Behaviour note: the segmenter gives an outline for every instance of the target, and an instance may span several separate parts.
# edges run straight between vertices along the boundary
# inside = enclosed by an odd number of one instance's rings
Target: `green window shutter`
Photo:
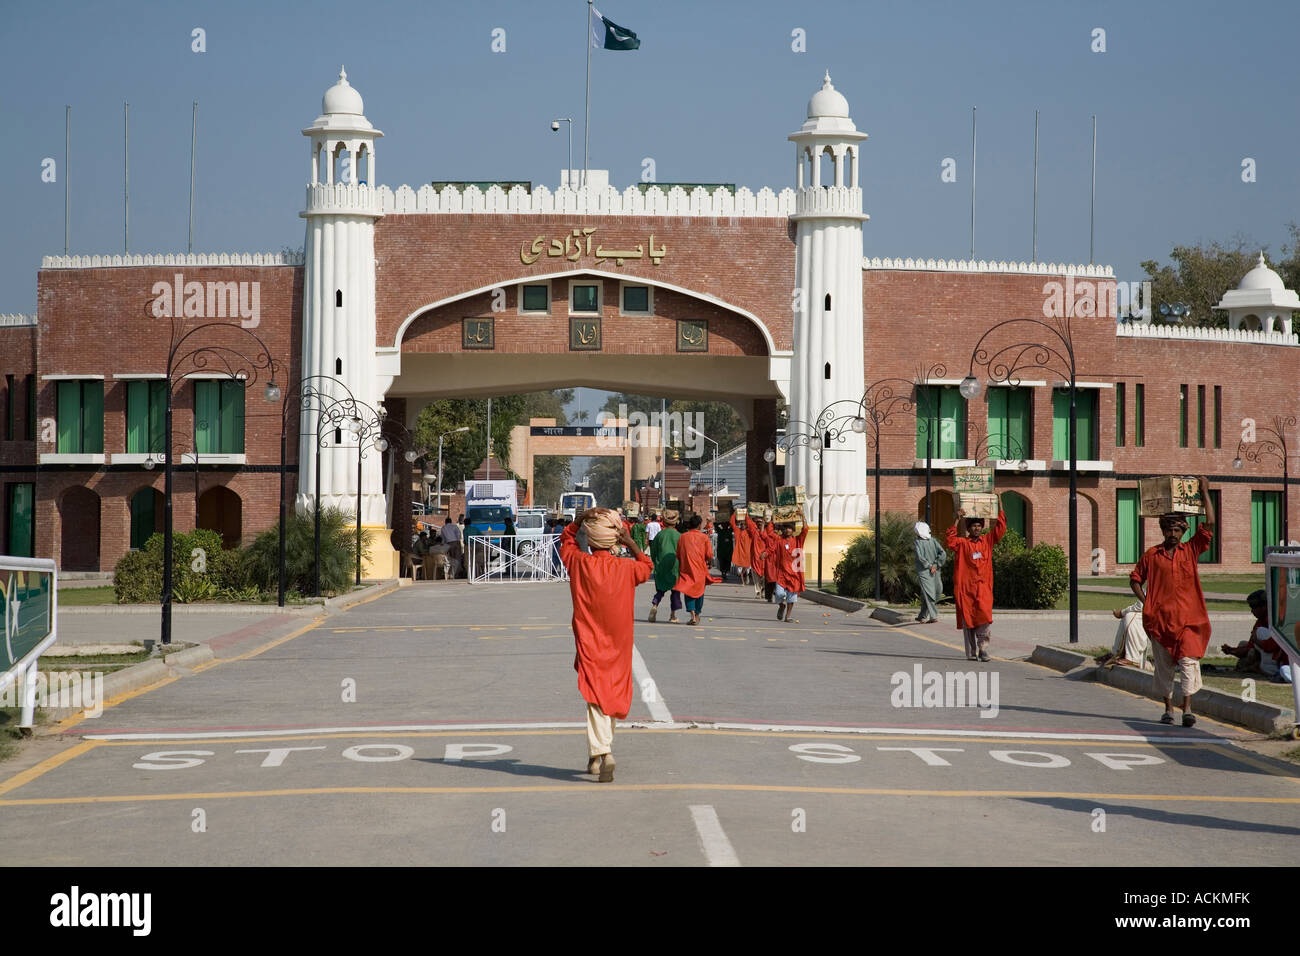
[[[1264,549],[1274,544],[1280,538],[1280,492],[1251,492],[1251,559],[1253,563],[1262,563],[1264,559]]]
[[[987,456],[990,460],[1003,459],[1007,457],[1005,450],[1007,442],[1008,412],[1008,398],[1010,391],[1005,388],[989,388],[988,395]]]
[[[245,389],[243,381],[221,381],[221,444],[220,451],[224,454],[243,454],[245,449],[244,440],[244,407]]]
[[[929,433],[935,426],[932,415],[932,405],[934,398],[932,387],[918,385],[916,389],[916,458],[921,459],[927,458],[927,441]]]
[[[75,381],[59,381],[57,385],[57,452],[61,454],[81,453],[81,402],[80,383]]]
[[[1199,563],[1219,563],[1219,536],[1217,528],[1209,549],[1198,557]],[[1187,515],[1188,530],[1182,539],[1183,543],[1189,541],[1204,521],[1204,516],[1196,515]],[[1219,491],[1211,490],[1211,499],[1215,507],[1216,513],[1219,513]]]
[[[940,390],[937,403],[939,412],[937,451],[936,458],[960,459],[965,456],[965,436],[966,414],[965,401],[955,387],[945,387]]]
[[[198,454],[209,454],[217,452],[220,432],[220,398],[218,381],[197,381],[195,385],[195,447]]]
[[[148,381],[129,381],[126,387],[126,452],[130,454],[140,454],[149,450],[146,446],[148,419]]]
[[[1133,427],[1134,445],[1138,447],[1144,447],[1144,384],[1136,383],[1134,391],[1134,423]]]
[[[103,428],[104,422],[103,407],[104,385],[103,380],[82,381],[82,453],[102,454],[104,450],[103,441]]]
[[[161,453],[165,451],[164,433],[165,423],[165,414],[168,384],[164,381],[154,380],[149,382],[148,445],[147,452]]]
[[[143,488],[132,497],[130,505],[131,521],[131,529],[130,548],[135,549],[143,549],[150,536],[154,533],[157,521],[154,490],[150,488]]]
[[[1116,543],[1116,561],[1120,564],[1135,564],[1139,558],[1139,539],[1140,523],[1138,493],[1138,489],[1116,489],[1117,536]]]
[[[1031,392],[1026,388],[1011,390],[1008,394],[1007,448],[1004,457],[1009,459],[1032,458],[1032,427]]]
[[[1026,501],[1022,496],[1014,492],[1003,492],[1000,496],[1000,505],[1005,515],[1008,530],[1014,530],[1027,540]]]
[[[34,483],[17,483],[8,486],[9,497],[8,520],[8,541],[6,552],[12,556],[23,557],[34,557]]]
[[[1098,436],[1098,414],[1099,398],[1098,391],[1094,389],[1076,391],[1076,455],[1079,460],[1092,460],[1097,458]]]
[[[1069,392],[1061,390],[1054,390],[1052,394],[1053,408],[1053,449],[1052,456],[1054,460],[1065,460],[1069,458],[1068,441]]]

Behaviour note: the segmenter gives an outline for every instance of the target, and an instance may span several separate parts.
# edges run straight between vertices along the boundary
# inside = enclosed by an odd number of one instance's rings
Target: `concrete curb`
[[[299,615],[319,613],[321,605],[317,603],[280,607],[274,604],[218,604],[214,603],[180,604],[172,603],[172,616],[195,614],[276,614]],[[161,615],[161,605],[117,605],[109,604],[68,607],[60,605],[59,615],[79,616],[88,615]]]
[[[400,587],[400,579],[387,579],[363,587],[359,590],[355,590],[348,593],[324,600],[324,606],[326,613],[343,610],[370,598],[395,591]]]
[[[168,668],[192,668],[198,665],[215,659],[215,654],[207,644],[201,645],[166,655],[163,659]]]
[[[140,663],[104,676],[102,689],[104,702],[113,698],[172,676],[172,670],[161,660],[155,659]],[[76,707],[42,708],[41,713],[51,721],[57,722],[81,712],[83,708]]]
[[[803,597],[810,601],[851,613],[861,610],[867,605],[863,602],[832,594],[814,589],[809,589],[803,592]]]
[[[1291,731],[1297,719],[1291,710],[1256,701],[1246,701],[1222,691],[1204,687],[1195,694],[1195,712],[1266,734]],[[1153,700],[1160,700],[1154,694],[1154,673],[1121,666],[1109,669],[1093,665],[1089,656],[1058,648],[1038,645],[1030,656],[1030,662],[1068,673],[1087,667],[1091,669],[1077,675]],[[1174,706],[1182,706],[1182,692],[1175,686]]]

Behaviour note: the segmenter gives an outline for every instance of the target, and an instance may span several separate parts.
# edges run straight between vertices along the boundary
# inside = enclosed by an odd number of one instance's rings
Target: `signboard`
[[[993,469],[989,467],[954,467],[954,493],[963,493],[990,494],[994,492],[994,476]]]
[[[1192,514],[1206,514],[1201,494],[1199,479],[1190,477],[1162,476],[1153,478],[1139,479],[1139,496],[1142,517],[1157,517],[1169,513]]]
[[[1269,623],[1273,638],[1285,647],[1293,662],[1300,662],[1300,548],[1268,549],[1265,556],[1266,590],[1268,598]]]
[[[805,487],[801,485],[794,486],[778,486],[776,496],[776,504],[779,506],[796,505],[802,505],[806,500]]]
[[[3,644],[0,648],[0,670],[9,671],[40,646],[54,631],[53,603],[54,581],[54,563],[46,559],[21,559],[0,557],[0,614],[3,618]],[[46,568],[19,567],[32,564],[49,565]]]
[[[589,437],[626,438],[627,428],[622,426],[530,426],[530,436],[563,437]]]

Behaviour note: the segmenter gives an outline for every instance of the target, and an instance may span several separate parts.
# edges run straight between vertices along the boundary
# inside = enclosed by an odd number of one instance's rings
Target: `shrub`
[[[160,600],[162,581],[162,572],[161,561],[154,555],[142,550],[133,550],[124,554],[114,569],[114,586],[116,602],[121,603],[155,602]]]
[[[890,512],[880,515],[881,598],[891,603],[908,603],[919,596],[920,588],[914,565],[914,519],[904,513]],[[863,534],[855,537],[833,573],[838,594],[858,599],[875,598],[875,544],[871,535]]]
[[[240,549],[227,549],[210,556],[208,568],[209,575],[216,589],[222,592],[244,592],[250,587],[251,581],[249,572],[247,551]]]
[[[173,532],[173,548],[172,599],[182,603],[213,598],[222,586],[222,575],[228,576],[236,585],[240,585],[239,570],[244,565],[237,551],[222,551],[220,534],[208,529],[200,529],[189,532]],[[126,552],[114,568],[114,587],[118,603],[155,602],[160,600],[162,588],[164,534],[156,533],[149,538],[143,550]]]
[[[347,590],[353,583],[356,564],[355,535],[355,515],[335,508],[321,510],[321,591],[323,595],[337,594]],[[286,590],[306,595],[313,593],[314,569],[314,511],[291,514],[286,521]],[[247,569],[249,582],[270,593],[278,591],[279,530],[278,523],[262,533],[247,550]],[[363,536],[363,559],[369,550]]]
[[[1044,608],[1053,607],[1068,587],[1068,564],[1064,551],[1059,546],[1042,544],[1023,551],[1011,557],[1008,577],[1010,582],[1009,606],[1019,608]]]

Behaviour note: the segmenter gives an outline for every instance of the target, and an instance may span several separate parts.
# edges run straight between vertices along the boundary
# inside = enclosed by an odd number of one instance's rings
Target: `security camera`
[[[558,121],[554,121],[550,124],[553,131],[559,131],[560,125]]]

